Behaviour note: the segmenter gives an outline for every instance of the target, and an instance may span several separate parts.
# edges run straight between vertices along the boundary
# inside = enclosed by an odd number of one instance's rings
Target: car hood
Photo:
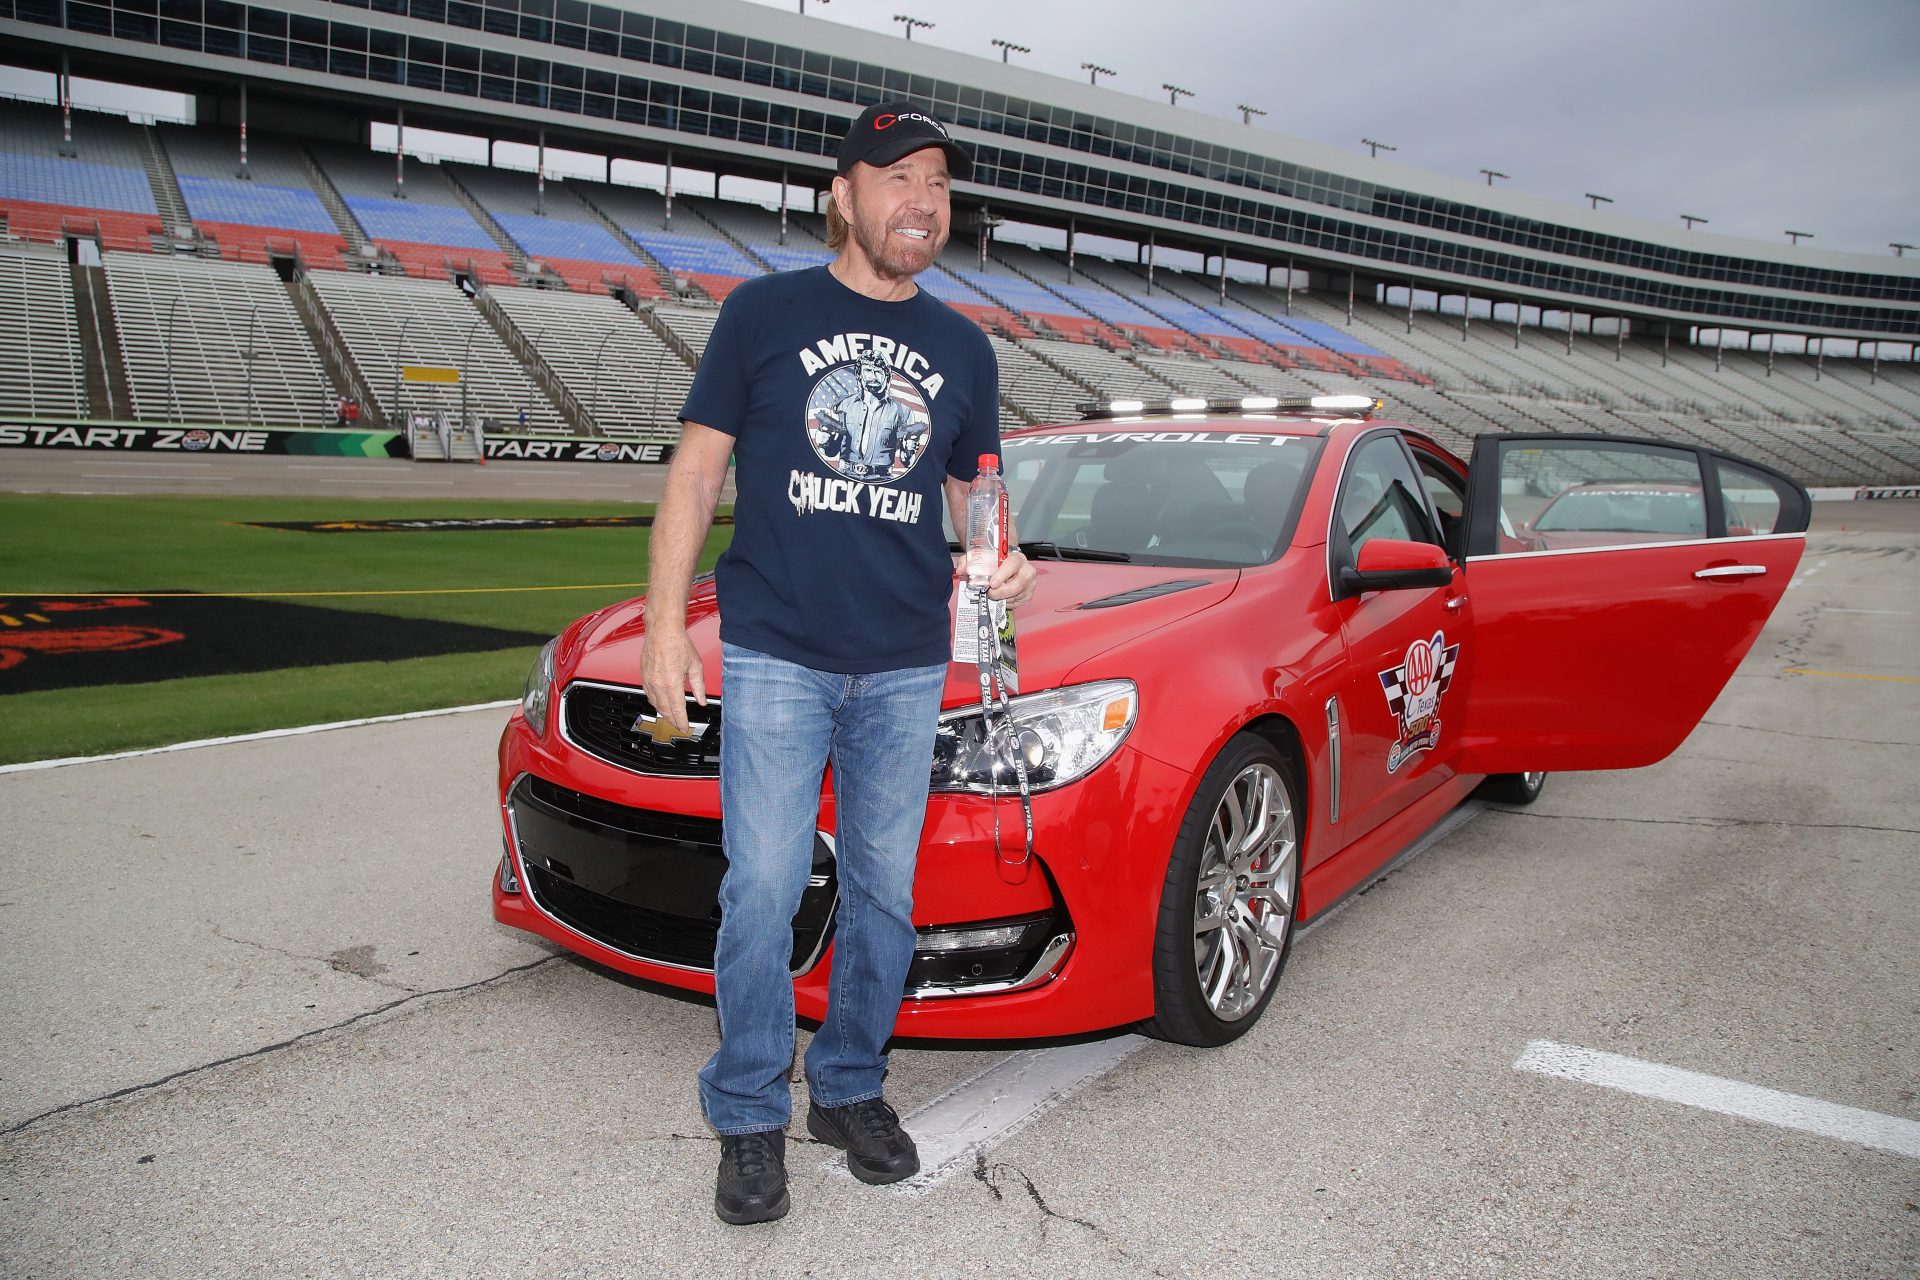
[[[1235,569],[1035,561],[1038,578],[1035,599],[1015,612],[1015,624],[1020,690],[1029,692],[1054,686],[1076,666],[1106,650],[1219,603],[1233,592],[1240,574]],[[640,683],[643,601],[637,598],[595,614],[562,653],[560,676],[636,686]],[[705,662],[707,690],[718,690],[720,665],[719,618],[712,581],[698,582],[688,601],[689,636]],[[944,703],[954,704],[978,698],[977,671],[956,665],[950,669]]]

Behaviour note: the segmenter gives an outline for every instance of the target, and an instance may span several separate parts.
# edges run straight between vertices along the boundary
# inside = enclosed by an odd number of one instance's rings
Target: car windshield
[[[1178,431],[1098,431],[1010,437],[1003,441],[1004,464],[1018,535],[1031,558],[1125,560],[1153,564],[1248,566],[1271,559],[1296,507],[1296,496],[1318,453],[1320,439],[1214,429]]]
[[[1561,494],[1543,511],[1532,527],[1542,532],[1567,531],[1681,534],[1703,535],[1705,528],[1704,506],[1699,491],[1640,489],[1578,490]]]

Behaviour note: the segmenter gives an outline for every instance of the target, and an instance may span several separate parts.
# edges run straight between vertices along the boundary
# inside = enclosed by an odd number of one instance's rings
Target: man
[[[868,1183],[894,1182],[918,1171],[917,1149],[882,1096],[886,1050],[914,947],[912,885],[948,652],[953,563],[940,522],[940,499],[964,530],[966,492],[982,453],[998,452],[998,368],[980,330],[913,283],[935,260],[950,234],[950,181],[969,172],[970,158],[926,111],[907,103],[884,103],[865,110],[842,141],[828,222],[832,264],[748,281],[726,300],[681,416],[684,425],[653,531],[642,665],[646,692],[660,715],[687,731],[686,695],[706,703],[705,674],[684,626],[690,579],[733,456],[737,491],[734,539],[717,566],[724,702],[720,777],[726,859],[714,975],[722,1043],[700,1074],[701,1107],[722,1143],[715,1212],[730,1224],[774,1220],[790,1208],[784,1159],[794,1041],[789,928],[810,870],[824,767],[833,765],[838,893],[828,1013],[806,1053],[810,1133],[847,1151],[849,1170]],[[884,467],[828,450],[830,410],[855,384],[895,426],[911,420],[915,433]],[[1019,606],[1032,595],[1035,570],[1014,550],[991,578],[990,595]]]

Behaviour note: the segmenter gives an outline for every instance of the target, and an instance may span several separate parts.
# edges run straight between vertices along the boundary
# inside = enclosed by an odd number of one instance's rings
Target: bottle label
[[[1008,695],[1018,693],[1017,660],[1013,612],[1004,601],[988,601],[984,590],[959,581],[953,608],[955,623],[951,656],[955,662],[976,666],[980,661],[980,610],[984,606],[989,613],[989,635],[995,640],[997,676]]]

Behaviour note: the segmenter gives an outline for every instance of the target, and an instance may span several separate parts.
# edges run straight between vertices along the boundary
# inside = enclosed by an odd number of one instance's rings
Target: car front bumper
[[[1013,1038],[1070,1034],[1127,1024],[1152,1014],[1151,956],[1162,883],[1190,777],[1124,746],[1085,780],[1033,797],[1035,865],[1022,868],[1022,820],[1017,796],[998,800],[999,851],[995,847],[995,801],[979,796],[936,792],[930,799],[916,873],[914,922],[921,936],[895,1033],[929,1038]],[[719,849],[719,794],[716,780],[639,776],[578,750],[555,733],[539,739],[516,712],[500,739],[498,782],[507,866],[518,893],[493,876],[494,916],[503,923],[533,932],[611,969],[671,986],[711,993],[717,885],[725,864]],[[809,883],[796,919],[792,964],[797,1014],[816,1021],[825,1016],[832,952],[834,800],[824,792]]]

